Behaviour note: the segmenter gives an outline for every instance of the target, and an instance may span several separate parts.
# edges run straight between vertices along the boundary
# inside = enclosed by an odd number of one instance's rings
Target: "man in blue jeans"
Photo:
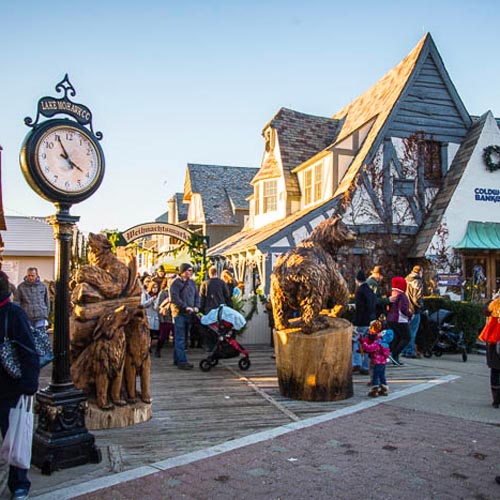
[[[193,269],[191,265],[187,263],[182,263],[179,268],[179,275],[171,283],[169,292],[171,301],[171,310],[174,323],[174,364],[180,369],[185,370],[189,370],[193,368],[192,364],[188,363],[186,353],[186,343],[193,321],[194,315],[199,312],[200,302],[200,296],[195,283],[191,278],[193,274]]]
[[[418,358],[416,347],[416,337],[419,329],[421,317],[421,311],[423,307],[423,297],[424,293],[423,278],[423,271],[421,266],[417,265],[413,267],[413,268],[411,273],[406,277],[407,287],[406,293],[408,297],[410,309],[413,315],[410,321],[410,341],[402,352],[402,357],[413,358]]]

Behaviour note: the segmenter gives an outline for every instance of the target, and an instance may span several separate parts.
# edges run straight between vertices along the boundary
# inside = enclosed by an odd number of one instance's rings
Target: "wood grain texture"
[[[275,332],[275,339],[276,357],[278,378],[281,395],[293,399],[308,401],[336,401],[350,398],[353,394],[351,357],[352,351],[352,324],[346,320],[337,318],[328,318],[329,328],[310,334],[303,334],[299,328],[291,328]]]

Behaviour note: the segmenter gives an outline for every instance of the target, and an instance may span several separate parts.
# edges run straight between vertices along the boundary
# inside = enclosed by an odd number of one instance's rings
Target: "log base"
[[[87,413],[85,417],[85,424],[88,430],[94,430],[116,428],[126,427],[145,422],[152,418],[151,402],[148,404],[141,401],[137,403],[121,407],[115,405],[114,409],[105,411],[98,407],[95,402],[89,401]]]
[[[353,328],[350,322],[344,319],[327,317],[329,327],[311,334],[304,334],[299,327],[294,327],[284,330],[274,332],[274,342],[276,354],[276,361],[279,386],[281,395],[288,398],[307,401],[335,401],[347,399],[353,396],[352,370],[352,332]]]

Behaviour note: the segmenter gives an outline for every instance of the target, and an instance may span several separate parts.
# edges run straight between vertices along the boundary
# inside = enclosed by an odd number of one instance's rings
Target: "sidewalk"
[[[39,498],[50,499],[77,498],[143,498],[242,499],[363,498],[386,499],[406,497],[412,499],[500,498],[500,487],[493,482],[494,476],[500,474],[500,412],[489,405],[488,372],[481,356],[470,356],[468,363],[460,363],[455,356],[445,356],[440,359],[410,360],[406,366],[389,370],[390,396],[373,400],[366,398],[366,378],[355,378],[355,396],[349,405],[337,405],[337,409],[282,425],[255,432],[202,449],[193,446],[195,451],[174,456],[133,469],[87,482],[61,489],[56,488]],[[228,413],[226,424],[229,430],[239,428],[237,417]],[[268,384],[266,392],[277,397]],[[81,467],[69,470],[76,474]]]
[[[460,419],[433,415],[425,412],[397,408],[389,404],[382,404],[358,413],[289,433],[260,443],[120,484],[77,498],[94,499],[180,498],[195,499],[361,499],[492,499],[499,498],[500,486],[494,483],[493,477],[500,472],[500,428],[469,422]]]

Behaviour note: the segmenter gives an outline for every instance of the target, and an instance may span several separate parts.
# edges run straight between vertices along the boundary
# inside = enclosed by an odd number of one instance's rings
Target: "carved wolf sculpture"
[[[127,343],[125,359],[125,367],[124,371],[127,396],[127,401],[134,404],[137,400],[136,393],[136,378],[140,375],[141,391],[140,399],[146,403],[151,403],[150,390],[150,367],[151,363],[149,354],[150,340],[150,334],[145,314],[143,309],[138,309],[131,319],[125,329],[126,339]]]
[[[149,345],[150,341],[148,323],[143,310],[140,306],[141,289],[137,277],[135,259],[129,257],[126,264],[120,261],[111,251],[111,244],[104,235],[89,234],[89,265],[82,266],[75,274],[73,281],[72,301],[73,309],[70,321],[71,341],[71,373],[74,385],[92,395],[95,390],[97,406],[106,411],[114,406],[108,401],[108,391],[112,403],[119,406],[136,402],[135,391],[136,377],[141,376],[141,399],[147,403],[151,402],[149,390],[150,374]],[[128,397],[128,402],[121,399],[124,375]]]
[[[125,346],[126,342],[125,327],[129,320],[129,312],[126,307],[122,306],[101,317],[98,322],[93,334],[93,341],[81,354],[71,368],[72,379],[76,387],[90,394],[95,389],[97,405],[102,409],[107,410],[112,409],[113,405],[108,401],[108,391],[111,402],[122,407],[128,403],[121,399],[121,392],[125,362]]]
[[[303,333],[311,333],[326,326],[326,322],[319,316],[320,312],[333,299],[342,306],[348,302],[349,292],[346,281],[340,273],[334,258],[337,251],[340,246],[355,239],[355,234],[345,226],[338,216],[324,221],[317,226],[308,238],[278,258],[271,277],[271,300],[276,330],[280,330],[290,327],[289,321],[296,311],[300,312],[303,324],[301,325]]]

